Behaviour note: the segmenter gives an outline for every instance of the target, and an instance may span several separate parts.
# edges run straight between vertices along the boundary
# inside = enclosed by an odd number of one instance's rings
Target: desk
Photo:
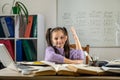
[[[77,76],[79,77],[71,76],[36,76],[28,75],[30,76],[26,75],[22,75],[22,74],[15,71],[12,71],[8,69],[2,69],[4,70],[0,70],[0,80],[120,80],[120,77],[118,76]]]
[[[113,76],[82,76],[78,77],[68,76],[44,76],[30,77],[22,77],[18,76],[20,77],[16,76],[18,77],[14,76],[5,76],[7,77],[3,76],[0,76],[0,80],[120,80],[120,77],[116,76],[112,77]]]

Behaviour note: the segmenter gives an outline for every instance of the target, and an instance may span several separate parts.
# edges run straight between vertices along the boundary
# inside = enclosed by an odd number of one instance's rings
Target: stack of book
[[[104,66],[102,66],[102,69],[107,72],[111,72],[118,73],[120,74],[120,59],[116,59],[118,60],[115,60],[108,62],[109,63]]]

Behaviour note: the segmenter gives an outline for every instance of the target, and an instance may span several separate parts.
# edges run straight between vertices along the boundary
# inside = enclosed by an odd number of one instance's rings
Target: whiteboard
[[[116,46],[120,46],[120,0],[58,0],[57,3],[58,7],[57,11],[57,25],[62,27],[66,27],[68,29],[69,35],[69,39],[71,43],[74,43],[74,40],[72,35],[70,31],[69,31],[71,26],[74,26],[77,32],[79,38],[82,45],[83,46],[87,45],[88,43],[91,46],[95,46],[99,47],[100,46],[107,47]]]

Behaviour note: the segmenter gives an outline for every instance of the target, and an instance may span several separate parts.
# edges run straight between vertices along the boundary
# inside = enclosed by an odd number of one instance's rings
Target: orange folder
[[[27,24],[24,36],[25,38],[29,38],[31,33],[32,26],[33,20],[33,16],[29,16],[28,19],[28,24]]]

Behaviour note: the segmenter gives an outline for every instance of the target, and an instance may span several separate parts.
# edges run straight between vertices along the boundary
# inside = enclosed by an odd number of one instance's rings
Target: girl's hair
[[[67,58],[69,58],[70,47],[69,46],[69,38],[67,30],[64,26],[63,28],[61,27],[54,27],[56,28],[51,29],[53,28],[48,28],[46,34],[46,38],[47,44],[48,46],[52,46],[54,48],[55,52],[55,53],[59,54],[59,52],[56,48],[56,46],[55,48],[52,44],[51,37],[52,39],[52,33],[58,31],[60,31],[61,30],[64,34],[65,35],[67,36],[67,39],[64,46],[65,56]]]

